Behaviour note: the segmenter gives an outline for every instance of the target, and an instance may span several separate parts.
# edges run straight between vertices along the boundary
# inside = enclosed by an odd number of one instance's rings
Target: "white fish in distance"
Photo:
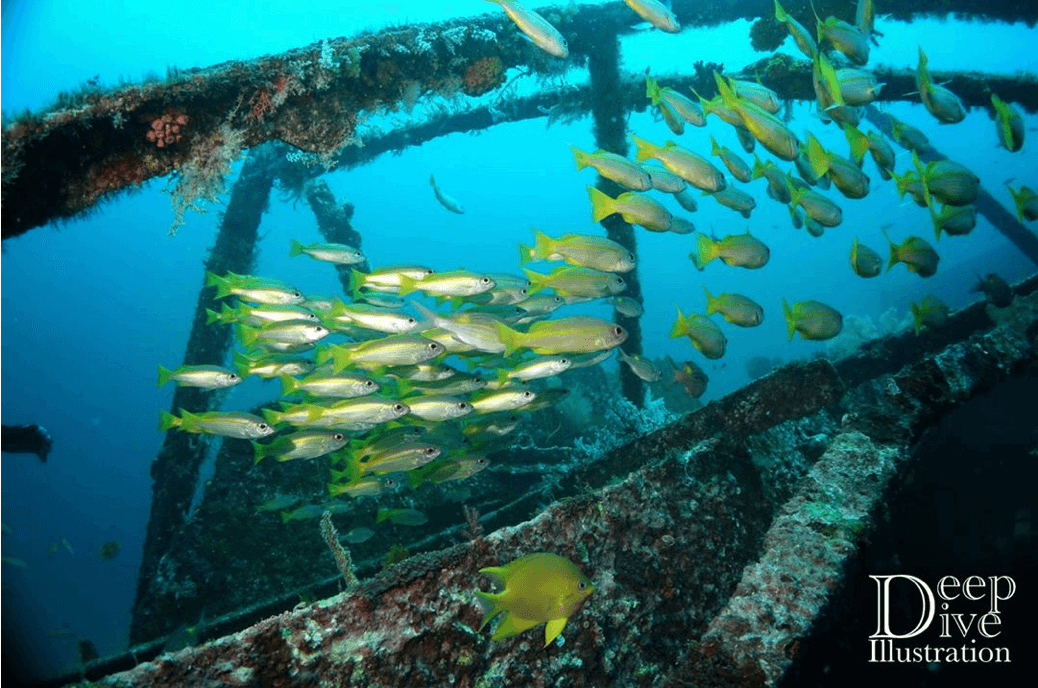
[[[529,40],[537,46],[550,54],[563,59],[567,58],[569,53],[566,39],[560,34],[556,28],[535,11],[526,8],[511,0],[487,0],[500,6]]]
[[[437,201],[445,208],[449,211],[458,214],[465,214],[464,207],[456,200],[442,192],[435,180],[433,175],[430,175],[429,182],[432,188]]]

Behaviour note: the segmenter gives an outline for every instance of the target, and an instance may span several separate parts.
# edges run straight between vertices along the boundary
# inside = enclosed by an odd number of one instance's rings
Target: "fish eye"
[[[587,584],[585,581],[580,581],[578,585],[578,590],[582,591],[586,590]]]
[[[231,373],[228,375],[228,379],[233,380],[238,380],[239,378],[238,374]]]
[[[437,448],[433,447],[429,446],[431,447],[426,447],[424,451],[425,454],[434,454],[438,452]]]
[[[615,327],[613,331],[616,336],[618,337],[623,335],[623,330],[621,327],[617,326],[618,327]]]
[[[479,465],[485,465],[488,461],[484,458],[480,458],[475,462]]]
[[[365,386],[369,388],[374,386],[375,384],[373,381],[369,380],[367,380],[364,384],[366,385]]]
[[[299,290],[295,290],[292,292],[292,296],[295,297],[301,298],[302,296],[301,292],[297,291]]]
[[[628,259],[630,262],[634,262],[635,261],[635,257],[633,253],[628,253]]]
[[[617,277],[616,280],[617,284],[624,284],[624,282],[623,278],[619,277]]]
[[[410,316],[407,320],[407,323],[410,324],[414,324],[417,322],[415,318],[411,317]]]
[[[457,406],[459,410],[465,410],[468,408],[468,404],[465,402],[458,402]]]
[[[315,321],[318,319],[316,315],[312,313],[308,313],[306,317],[308,320]]]
[[[570,365],[570,360],[565,358],[562,358],[558,361],[560,365]]]
[[[344,435],[341,433],[337,433],[333,435],[333,439],[337,441],[340,441],[344,439]]]
[[[404,410],[404,406],[401,404],[397,404],[393,406],[394,410],[398,412],[402,412]]]
[[[269,429],[269,425],[265,423],[260,423],[257,427],[261,430],[265,430]]]
[[[481,278],[480,281],[483,284],[487,284],[490,282],[490,278],[485,276]]]
[[[533,392],[529,391],[525,391],[523,394],[523,398],[531,398],[534,396]]]

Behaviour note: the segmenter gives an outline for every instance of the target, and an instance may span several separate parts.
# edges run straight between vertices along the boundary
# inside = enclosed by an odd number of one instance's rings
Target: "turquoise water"
[[[3,554],[27,565],[3,564],[4,641],[16,637],[35,648],[31,670],[39,675],[77,666],[76,637],[90,638],[103,656],[124,650],[151,493],[149,466],[163,439],[155,429],[158,411],[170,409],[172,389],[155,387],[155,365],[181,362],[202,276],[200,267],[215,233],[221,207],[189,216],[174,238],[166,237],[172,214],[164,180],[153,180],[138,193],[118,197],[80,221],[35,230],[4,243],[2,261],[2,371],[4,424],[42,423],[55,440],[46,465],[27,455],[3,455]],[[846,259],[854,236],[886,255],[881,226],[897,239],[913,234],[933,238],[927,211],[901,200],[866,159],[873,189],[867,199],[851,201],[828,192],[844,209],[844,223],[818,240],[790,227],[786,209],[766,198],[763,181],[739,186],[755,197],[758,207],[748,221],[704,197],[692,219],[699,230],[723,235],[751,230],[771,247],[771,261],[763,270],[749,271],[713,264],[700,274],[687,259],[690,237],[637,231],[637,247],[646,311],[642,322],[644,355],[699,362],[712,378],[704,402],[746,385],[745,362],[759,354],[791,361],[832,350],[826,342],[787,341],[780,300],[820,299],[841,312],[878,322],[888,310],[904,321],[910,302],[932,293],[956,309],[978,298],[970,292],[976,275],[994,271],[1013,283],[1035,267],[982,217],[970,236],[939,241],[940,269],[927,281],[899,267],[869,282],[853,275]],[[568,232],[600,233],[590,217],[585,185],[595,182],[591,171],[576,172],[568,144],[595,149],[590,118],[546,128],[544,120],[500,125],[477,135],[449,135],[359,168],[324,176],[337,198],[352,202],[365,253],[373,266],[417,262],[439,270],[517,271],[517,242],[529,243],[533,226],[555,235]],[[58,94],[96,76],[104,86],[165,74],[167,65],[183,67],[246,59],[383,26],[499,10],[484,3],[308,3],[305,13],[272,2],[222,3],[188,1],[165,7],[144,3],[5,3],[3,23],[3,110],[9,114],[47,106]],[[917,43],[925,46],[933,69],[1036,73],[1034,28],[928,20],[906,25],[879,21],[884,35],[869,64],[914,68]],[[939,125],[921,105],[897,102],[880,108],[925,131],[935,149],[971,168],[995,197],[1011,208],[1004,180],[1036,186],[1031,140],[1015,155],[998,147],[994,124],[984,110],[974,109],[957,125]],[[650,65],[655,75],[685,70],[696,60],[723,62],[732,71],[759,58],[749,47],[748,22],[672,35],[649,31],[622,40],[623,69],[638,74]],[[289,241],[320,242],[310,211],[274,196],[262,225],[256,274],[280,277],[310,294],[334,293],[339,285],[330,267],[288,256]],[[722,361],[707,361],[685,340],[668,337],[676,309],[702,311],[704,284],[714,293],[739,292],[760,301],[766,312],[762,326],[744,330],[723,324],[729,348]],[[791,128],[815,132],[825,146],[844,151],[843,134],[819,123],[806,103],[794,106]],[[712,119],[705,130],[690,127],[679,142],[705,155],[711,134],[734,150],[741,150],[731,128]],[[252,379],[227,396],[226,408],[246,408],[277,393]],[[627,128],[656,142],[672,137],[663,123],[636,112]],[[429,173],[467,209],[461,217],[439,207],[426,183]],[[109,539],[122,544],[117,558],[104,562],[97,551]],[[593,304],[573,310],[610,318],[611,308]],[[586,72],[573,68],[564,77],[574,84],[586,81]],[[1027,137],[1035,137],[1036,116],[1024,114]],[[908,155],[897,149],[899,171],[911,166]],[[788,39],[782,50],[796,54]]]

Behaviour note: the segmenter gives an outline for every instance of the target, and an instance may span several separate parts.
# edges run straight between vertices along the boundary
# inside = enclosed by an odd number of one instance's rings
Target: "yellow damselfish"
[[[507,612],[491,639],[500,641],[546,622],[545,646],[551,643],[563,630],[568,620],[594,591],[592,583],[572,561],[558,555],[549,553],[535,553],[520,558],[504,566],[482,568],[479,572],[495,577],[505,589],[499,593],[476,592],[478,596],[490,605],[479,630],[500,613]]]

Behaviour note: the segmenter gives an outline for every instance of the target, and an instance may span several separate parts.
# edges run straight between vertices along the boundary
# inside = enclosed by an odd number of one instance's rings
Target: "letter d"
[[[869,575],[877,583],[877,629],[869,638],[901,639],[913,637],[923,632],[931,623],[935,613],[935,600],[932,592],[924,581],[911,575],[897,574],[893,575],[881,576]],[[898,634],[892,633],[889,627],[889,617],[890,597],[889,590],[891,581],[899,578],[912,582],[920,593],[923,607],[920,621],[914,629],[905,634]]]

